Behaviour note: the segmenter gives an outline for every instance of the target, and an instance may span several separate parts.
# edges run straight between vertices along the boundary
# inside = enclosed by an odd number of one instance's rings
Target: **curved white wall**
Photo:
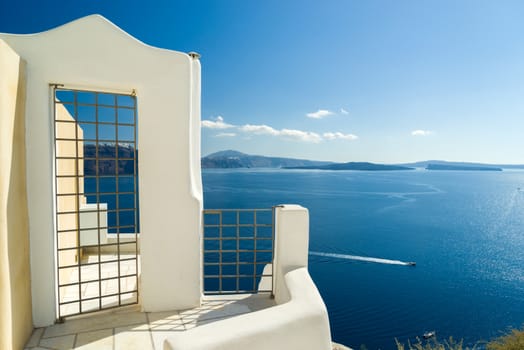
[[[287,349],[306,350],[331,350],[331,341],[328,314],[323,301],[307,270],[308,254],[309,219],[307,209],[297,205],[283,205],[275,209],[275,235],[276,239],[274,269],[275,273],[274,292],[277,306],[204,325],[170,336],[164,343],[165,350],[271,350]]]
[[[218,350],[222,349],[235,350],[271,350],[286,349],[309,350],[331,350],[331,345],[329,323],[326,308],[306,268],[298,268],[287,273],[284,277],[290,298],[288,302],[263,310],[200,326],[187,331],[178,333],[166,339],[164,346],[164,350]]]

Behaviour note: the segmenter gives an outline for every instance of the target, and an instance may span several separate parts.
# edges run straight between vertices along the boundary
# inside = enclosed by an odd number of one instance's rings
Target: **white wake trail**
[[[336,258],[350,260],[354,260],[368,262],[384,264],[397,265],[403,265],[405,266],[412,265],[412,263],[398,260],[383,259],[381,258],[368,257],[352,255],[342,254],[330,253],[310,251],[309,254],[312,255],[326,257]]]

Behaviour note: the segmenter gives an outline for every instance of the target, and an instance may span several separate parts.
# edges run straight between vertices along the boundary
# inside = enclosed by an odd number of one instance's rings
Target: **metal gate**
[[[58,300],[58,311],[59,321],[63,317],[131,304],[138,302],[138,234],[139,230],[137,154],[137,118],[136,97],[132,94],[120,94],[69,89],[58,85],[53,88],[55,131],[55,194]]]
[[[272,293],[273,287],[274,220],[274,209],[221,209],[219,210],[204,210],[204,237],[203,241],[204,289],[204,294],[211,295],[215,294]]]

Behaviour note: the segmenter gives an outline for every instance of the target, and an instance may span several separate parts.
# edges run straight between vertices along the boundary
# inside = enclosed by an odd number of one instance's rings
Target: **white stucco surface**
[[[191,308],[198,305],[201,297],[200,229],[202,201],[202,187],[200,181],[200,142],[199,138],[200,108],[200,66],[198,60],[186,54],[148,46],[131,37],[101,16],[92,15],[46,32],[29,35],[0,34],[1,38],[27,62],[26,137],[27,161],[27,186],[28,190],[33,316],[35,326],[45,326],[53,323],[56,317],[54,212],[53,109],[51,84],[62,84],[66,87],[111,92],[136,92],[138,104],[138,127],[140,215],[141,227],[141,302],[145,311]]]
[[[107,222],[107,203],[93,203],[89,204],[80,204],[80,229],[83,229],[80,239],[80,245],[83,246],[89,245],[104,244],[108,243]],[[97,227],[99,224],[100,228],[92,229],[86,229]]]
[[[276,208],[276,219],[275,235],[276,239],[274,268],[275,274],[275,300],[278,305],[263,310],[238,316],[178,333],[165,339],[164,350],[278,350],[282,349],[305,350],[331,350],[331,343],[329,321],[326,307],[318,291],[307,270],[308,252],[309,218],[307,209],[297,205],[284,205]]]
[[[168,337],[164,343],[164,350],[283,350],[287,349],[300,350],[331,350],[329,323],[326,308],[306,268],[298,268],[287,273],[284,277],[290,298],[288,302],[259,311],[238,316],[218,322],[203,325]]]
[[[275,210],[275,228],[274,279],[274,293],[276,302],[280,304],[289,300],[289,296],[285,284],[284,275],[294,269],[308,266],[309,236],[309,213],[307,209],[298,205],[280,205]]]
[[[27,201],[25,180],[26,170],[25,162],[24,115],[25,81],[25,65],[21,57],[0,38],[0,349],[21,349],[32,330],[29,249]]]

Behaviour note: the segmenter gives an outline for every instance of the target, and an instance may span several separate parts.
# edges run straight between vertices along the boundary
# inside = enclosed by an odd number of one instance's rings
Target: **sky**
[[[195,51],[202,55],[202,155],[232,149],[251,154],[337,161],[364,161],[395,163],[434,159],[496,163],[524,163],[524,1],[490,0],[330,0],[318,1],[252,0],[180,1],[66,0],[26,1],[0,0],[0,32],[25,34],[47,30],[95,12],[102,15],[138,39],[150,45],[186,52]]]

